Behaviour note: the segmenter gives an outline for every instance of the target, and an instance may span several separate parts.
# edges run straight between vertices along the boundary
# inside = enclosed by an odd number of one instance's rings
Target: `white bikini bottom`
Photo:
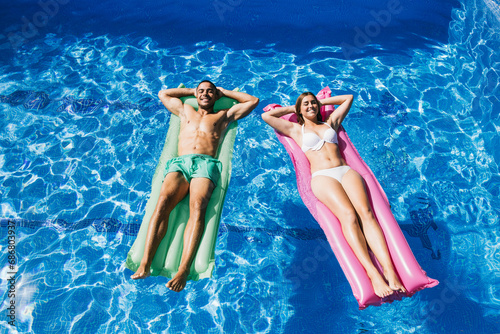
[[[316,171],[316,172],[312,174],[312,177],[319,176],[327,176],[335,179],[337,179],[340,183],[343,177],[351,168],[348,166],[339,166],[333,168]]]

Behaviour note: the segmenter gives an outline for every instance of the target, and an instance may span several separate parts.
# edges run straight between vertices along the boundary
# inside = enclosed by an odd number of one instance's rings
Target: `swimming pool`
[[[493,0],[442,1],[435,5],[401,1],[401,12],[394,1],[354,2],[351,8],[326,8],[317,0],[304,10],[299,2],[215,1],[197,7],[191,2],[162,7],[148,2],[133,1],[119,6],[58,1],[51,8],[25,1],[2,6],[0,111],[1,283],[2,301],[0,323],[5,332],[64,333],[147,333],[151,332],[214,333],[407,333],[499,333],[499,193],[499,53],[498,3]],[[316,257],[315,249],[327,245],[325,236],[308,212],[297,193],[292,163],[272,131],[260,120],[261,109],[269,103],[291,104],[302,90],[317,91],[328,84],[333,92],[352,92],[355,96],[354,107],[344,123],[352,140],[385,189],[394,212],[419,263],[440,284],[401,301],[360,311],[334,255]],[[216,252],[217,258],[213,279],[188,283],[186,290],[176,295],[165,288],[165,277],[132,282],[122,264],[136,235],[148,197],[151,180],[168,126],[169,114],[156,100],[159,88],[193,84],[207,77],[225,88],[238,87],[262,100],[255,112],[239,124],[234,153],[232,179],[226,198]],[[9,278],[16,270],[15,327],[9,324]],[[9,268],[9,231],[14,230],[18,267]],[[380,17],[384,10],[390,12],[390,23]]]

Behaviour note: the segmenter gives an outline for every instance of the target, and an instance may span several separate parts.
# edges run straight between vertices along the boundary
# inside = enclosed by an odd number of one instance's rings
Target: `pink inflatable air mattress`
[[[378,305],[400,299],[405,296],[411,296],[416,292],[423,289],[436,286],[439,282],[428,277],[416,260],[402,232],[391,211],[389,203],[385,193],[370,169],[362,159],[350,140],[342,126],[338,130],[339,147],[342,155],[349,166],[358,172],[364,179],[375,216],[383,231],[394,266],[407,293],[395,293],[387,298],[381,299],[375,294],[366,272],[351,249],[344,237],[340,223],[330,210],[314,196],[310,185],[311,181],[310,165],[305,155],[293,139],[276,132],[278,139],[284,146],[292,159],[296,172],[297,184],[300,195],[304,203],[323,230],[333,251],[351,286],[353,293],[359,304],[359,308],[363,309],[370,305]],[[331,95],[331,90],[327,87],[318,93],[318,99],[323,99]],[[321,109],[324,120],[334,110],[333,106],[326,106]],[[296,114],[289,114],[282,117],[291,121],[297,122]],[[280,106],[276,104],[270,104],[263,111],[268,111]],[[374,264],[380,269],[379,263]]]

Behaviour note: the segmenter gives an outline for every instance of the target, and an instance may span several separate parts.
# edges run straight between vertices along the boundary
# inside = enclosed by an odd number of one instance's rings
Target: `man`
[[[170,213],[181,200],[189,193],[190,197],[190,215],[185,229],[183,251],[178,272],[167,284],[168,289],[178,292],[184,289],[191,265],[201,240],[205,225],[205,215],[207,206],[213,191],[219,180],[222,168],[221,162],[214,158],[222,135],[229,124],[246,116],[258,105],[259,99],[246,93],[231,91],[216,87],[212,82],[206,80],[201,82],[195,89],[179,88],[161,90],[158,95],[165,107],[174,114],[180,117],[180,130],[178,144],[178,157],[169,160],[166,165],[166,174],[160,192],[159,198],[149,224],[143,258],[138,269],[130,278],[135,279],[141,279],[149,276],[151,263],[158,247],[167,232],[168,221]],[[215,101],[224,96],[234,99],[240,103],[228,109],[214,113]],[[199,107],[197,111],[191,106],[182,102],[180,98],[193,95],[196,97]]]

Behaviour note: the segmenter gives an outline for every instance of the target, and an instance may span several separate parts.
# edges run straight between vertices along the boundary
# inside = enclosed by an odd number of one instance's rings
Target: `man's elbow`
[[[260,101],[259,98],[255,97],[253,97],[251,102],[252,106],[252,109],[256,108],[258,105]]]
[[[171,96],[170,97],[167,90],[160,90],[158,94],[159,99],[165,104],[166,103],[170,100]]]

